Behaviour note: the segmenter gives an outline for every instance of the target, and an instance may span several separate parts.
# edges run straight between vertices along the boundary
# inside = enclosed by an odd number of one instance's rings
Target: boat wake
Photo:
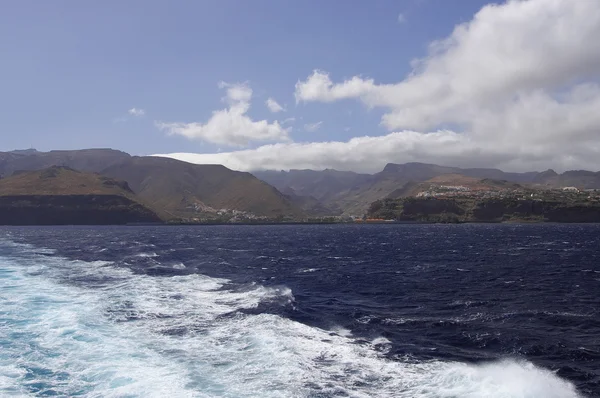
[[[527,362],[508,359],[480,365],[438,361],[390,360],[383,357],[388,341],[380,337],[369,343],[355,339],[344,329],[324,330],[296,322],[279,315],[248,311],[263,305],[294,306],[294,297],[290,288],[255,285],[235,286],[228,280],[199,275],[161,277],[139,274],[110,262],[73,261],[33,247],[2,240],[0,244],[0,391],[2,396],[17,396],[166,397],[374,397],[530,397],[559,398],[579,397],[574,386],[546,370]]]

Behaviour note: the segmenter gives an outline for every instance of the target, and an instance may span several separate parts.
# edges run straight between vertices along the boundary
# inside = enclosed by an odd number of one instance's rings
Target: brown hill
[[[67,168],[55,166],[50,168],[38,171],[22,172],[10,177],[0,180],[0,224],[23,225],[32,224],[36,225],[51,224],[120,224],[146,222],[161,222],[160,216],[138,201],[126,183],[96,174],[80,172]]]
[[[83,150],[58,150],[47,152],[40,152],[32,150],[5,152],[0,152],[0,176],[8,177],[17,171],[30,170],[28,171],[41,170],[53,166],[62,166],[85,172],[98,172],[114,164],[119,163],[128,159],[130,155],[124,152],[110,149],[87,149]]]
[[[148,157],[132,157],[126,153],[110,149],[88,149],[86,150],[38,152],[34,150],[0,152],[0,177],[6,177],[22,171],[44,169],[51,166],[60,166],[82,171],[96,172],[127,181],[140,200],[152,203],[159,212],[166,210],[166,217],[194,217],[201,213],[209,212],[224,208],[237,210],[263,216],[273,217],[284,216],[298,217],[303,214],[299,207],[272,187],[246,173],[235,172],[218,165],[194,165],[166,158]]]
[[[294,218],[302,216],[302,211],[278,190],[248,173],[233,171],[221,165],[196,165],[169,158],[155,157],[132,157],[126,161],[109,167],[101,172],[104,175],[127,181],[132,190],[154,208],[166,212],[175,217],[187,218],[220,209],[230,209],[248,212],[258,216],[276,217],[287,216]]]
[[[54,166],[43,170],[17,172],[13,176],[0,180],[0,196],[15,195],[120,195],[133,198],[134,194],[125,181],[118,181],[108,177],[97,174],[77,171],[66,167]]]

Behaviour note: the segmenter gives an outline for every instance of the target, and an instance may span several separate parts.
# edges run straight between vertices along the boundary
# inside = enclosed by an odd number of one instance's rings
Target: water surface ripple
[[[359,225],[152,227],[57,227],[0,229],[0,396],[173,397],[562,397],[600,397],[600,225]]]

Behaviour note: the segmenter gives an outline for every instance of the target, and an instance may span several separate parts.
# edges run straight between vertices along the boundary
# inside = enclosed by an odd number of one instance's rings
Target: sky
[[[600,169],[600,0],[521,0],[493,2],[478,0],[350,0],[342,2],[331,0],[219,0],[191,1],[141,0],[92,2],[19,0],[3,2],[0,23],[0,150],[35,148],[41,150],[110,147],[138,155],[164,155],[196,163],[219,163],[236,170],[334,169],[376,173],[388,163],[423,162],[465,167],[497,167],[508,171]]]

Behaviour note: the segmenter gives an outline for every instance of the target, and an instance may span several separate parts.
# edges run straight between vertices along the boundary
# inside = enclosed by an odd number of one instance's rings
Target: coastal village
[[[516,184],[509,184],[504,181],[482,180],[461,177],[459,178],[466,181],[466,185],[450,185],[430,183],[421,184],[418,189],[423,189],[408,196],[423,199],[427,198],[440,200],[461,199],[484,200],[502,200],[507,199],[520,200],[600,203],[600,189],[582,189],[572,186],[557,188],[552,188],[541,186],[523,186]],[[196,204],[190,206],[190,210],[198,212],[198,216],[184,220],[191,223],[257,223],[280,222],[343,223],[366,223],[391,222],[395,220],[378,218],[370,218],[366,215],[335,215],[320,217],[312,217],[299,220],[274,219],[263,216],[259,216],[250,212],[224,208],[220,209],[215,209],[205,206]]]
[[[526,188],[522,187],[518,188],[492,189],[488,187],[472,189],[466,186],[433,185],[428,189],[414,195],[419,198],[454,198],[459,197],[463,198],[484,199],[498,198],[500,199],[511,198],[540,200],[547,199],[573,199],[600,200],[600,189],[580,189],[576,187],[550,188],[541,187],[537,188]]]

